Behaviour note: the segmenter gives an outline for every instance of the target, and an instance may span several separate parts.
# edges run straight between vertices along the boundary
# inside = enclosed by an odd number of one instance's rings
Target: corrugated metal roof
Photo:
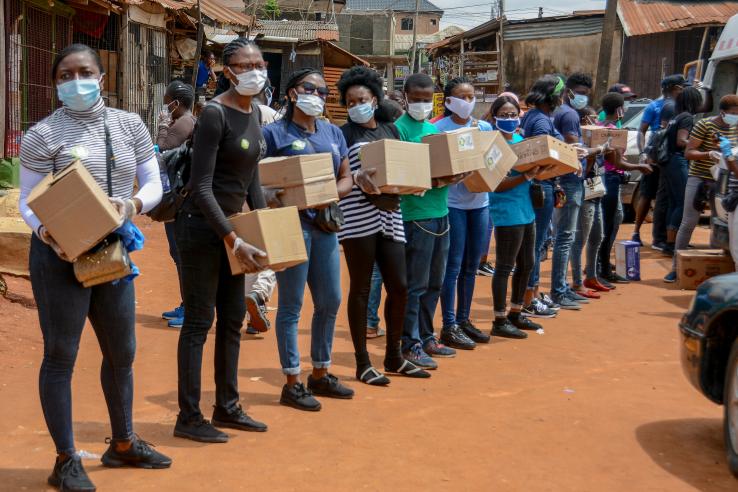
[[[415,12],[415,0],[347,0],[345,7],[348,10],[361,10],[365,11],[376,10],[391,10],[403,12]],[[427,0],[421,0],[419,12],[435,12],[442,13],[443,10]]]
[[[180,10],[192,8],[196,2],[193,0],[151,0],[158,4],[167,9],[174,10]]]
[[[337,41],[339,38],[339,32],[337,24],[318,21],[266,20],[261,19],[257,21],[257,26],[254,32],[268,36],[272,36],[290,38],[296,38],[302,41],[322,40],[329,41]]]
[[[738,12],[738,2],[711,1],[693,2],[659,1],[627,0],[620,0],[618,4],[618,14],[627,36],[638,36],[689,29],[696,27],[725,24],[730,17]]]
[[[504,37],[504,41],[527,40],[547,38],[569,37],[573,37],[597,34],[602,33],[604,15],[588,17],[580,17],[549,19],[542,19],[537,22],[530,22],[510,21],[505,24]]]
[[[252,17],[230,9],[224,6],[216,0],[200,0],[200,3],[202,14],[206,16],[212,20],[226,24],[237,26],[247,27],[252,24]]]
[[[463,32],[463,30],[456,26],[450,26],[433,34],[422,35],[420,34],[417,35],[417,42],[424,45],[428,48],[441,40],[449,38]],[[400,34],[396,34],[394,38],[394,47],[396,51],[408,51],[412,45],[412,40],[413,36],[410,34],[406,35]]]

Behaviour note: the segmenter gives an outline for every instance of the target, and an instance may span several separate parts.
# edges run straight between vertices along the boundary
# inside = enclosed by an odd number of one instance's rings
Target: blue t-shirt
[[[521,130],[524,137],[527,138],[544,135],[549,135],[558,139],[563,140],[562,136],[554,126],[552,118],[541,110],[534,108],[525,114],[521,122]]]
[[[657,130],[661,128],[661,114],[666,100],[662,97],[651,102],[644,111],[641,123],[648,123],[651,131]]]
[[[470,210],[488,207],[488,198],[487,193],[473,193],[468,190],[463,182],[450,186],[449,185],[448,206],[454,208],[464,210]],[[450,115],[434,123],[439,132],[448,132],[456,130],[460,128],[469,127],[472,125],[472,118],[464,125],[459,125],[453,121]],[[479,120],[478,125],[479,131],[493,131],[492,125],[485,121]]]
[[[582,138],[581,125],[579,113],[568,104],[564,103],[554,113],[553,123],[558,132],[564,137],[571,135],[577,138],[578,143],[583,143]],[[571,173],[561,176],[562,179],[584,179],[576,176],[576,173]],[[582,166],[586,168],[586,160],[582,160]]]
[[[535,220],[535,216],[530,195],[531,182],[527,181],[509,190],[502,192],[489,192],[489,208],[492,221],[495,227],[499,227],[523,225],[529,224]],[[513,144],[521,142],[523,139],[519,134],[513,134],[512,139],[507,142]],[[521,174],[517,171],[511,170],[508,176],[515,176]]]
[[[208,81],[210,74],[210,70],[204,61],[200,60],[199,62],[196,83],[196,87],[201,87],[206,85]]]

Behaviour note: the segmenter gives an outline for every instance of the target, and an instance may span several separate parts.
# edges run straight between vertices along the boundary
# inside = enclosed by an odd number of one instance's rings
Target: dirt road
[[[679,365],[677,322],[691,299],[691,293],[668,288],[661,281],[670,261],[647,248],[643,252],[643,282],[621,287],[577,313],[562,313],[557,319],[545,321],[545,333],[522,341],[499,340],[441,362],[430,380],[393,379],[389,388],[372,388],[354,381],[353,357],[344,305],[340,311],[334,348],[334,373],[357,389],[354,401],[323,400],[323,410],[312,415],[278,405],[282,382],[273,330],[262,339],[243,340],[239,381],[243,403],[250,414],[271,426],[266,434],[232,433],[230,443],[204,445],[171,437],[176,414],[176,347],[178,334],[158,318],[178,300],[174,271],[160,225],[142,224],[147,238],[146,250],[133,257],[144,273],[137,282],[138,311],[135,410],[136,431],[175,459],[170,471],[107,470],[96,459],[84,462],[99,490],[436,490],[544,490],[623,491],[737,490],[738,484],[726,469],[722,440],[722,411],[689,386]],[[37,376],[43,350],[35,311],[0,299],[0,434],[4,436],[0,452],[0,490],[42,490],[53,461],[53,446],[45,426],[38,401]],[[99,383],[100,352],[91,329],[85,330],[74,377],[74,420],[78,449],[101,455],[110,429]],[[490,280],[479,277],[472,316],[480,328],[489,329],[491,320]],[[208,417],[213,400],[211,340],[205,353],[203,409]],[[308,355],[307,314],[300,325],[301,352]],[[370,342],[373,361],[380,365],[383,339]],[[27,282],[10,281],[13,292],[31,294]],[[699,229],[696,243],[705,244],[707,230]]]

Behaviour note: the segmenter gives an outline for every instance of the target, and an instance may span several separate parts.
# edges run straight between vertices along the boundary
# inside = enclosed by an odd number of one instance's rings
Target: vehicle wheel
[[[725,376],[725,383],[723,396],[724,412],[724,436],[727,460],[729,468],[735,477],[738,478],[738,339],[733,344],[728,360]]]

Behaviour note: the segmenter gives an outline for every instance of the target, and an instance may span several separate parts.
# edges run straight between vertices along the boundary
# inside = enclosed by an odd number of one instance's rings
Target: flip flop
[[[385,366],[385,371],[388,372],[402,375],[413,378],[429,378],[431,374],[407,360],[403,360],[403,362],[400,367],[394,370],[390,369]]]
[[[360,375],[358,379],[362,382],[369,385],[380,386],[384,386],[389,385],[390,381],[387,377],[380,373],[373,367],[370,366]]]

